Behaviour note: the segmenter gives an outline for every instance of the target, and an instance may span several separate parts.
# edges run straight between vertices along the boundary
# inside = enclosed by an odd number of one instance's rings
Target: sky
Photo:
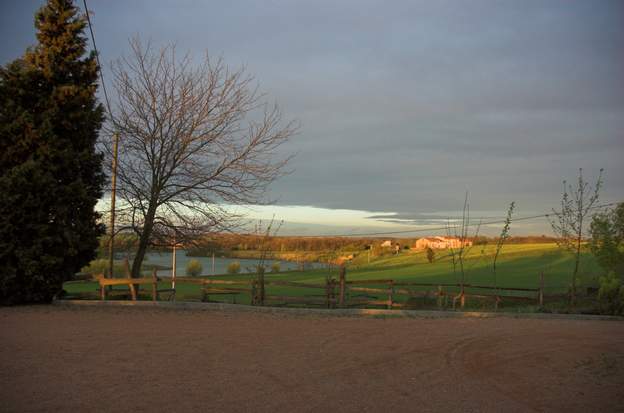
[[[288,167],[293,172],[272,184],[270,195],[276,205],[244,208],[250,218],[285,219],[284,234],[343,234],[436,228],[448,218],[459,217],[467,190],[473,221],[504,217],[510,201],[516,201],[516,216],[538,215],[558,206],[562,179],[575,180],[580,167],[591,182],[604,167],[605,184],[600,196],[603,204],[624,199],[624,1],[537,0],[409,1],[288,1],[88,0],[106,79],[110,61],[128,53],[128,39],[137,34],[159,46],[174,41],[179,49],[222,57],[232,67],[246,66],[270,100],[279,103],[286,119],[298,119],[302,129],[282,150],[296,155]],[[33,14],[42,1],[0,1],[0,65],[20,56],[28,45],[35,44]],[[512,234],[551,234],[546,218],[513,223]],[[483,233],[498,233],[501,225],[484,226]]]

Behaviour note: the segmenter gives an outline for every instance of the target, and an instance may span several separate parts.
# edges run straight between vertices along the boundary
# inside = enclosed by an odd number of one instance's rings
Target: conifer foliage
[[[98,245],[98,236],[104,232],[94,208],[102,193],[105,177],[102,171],[102,158],[95,149],[99,130],[103,121],[103,109],[96,99],[98,68],[94,53],[87,54],[84,18],[71,0],[50,0],[34,15],[38,44],[26,51],[24,56],[0,68],[0,303],[7,304],[50,301],[62,288],[62,284],[91,260]]]

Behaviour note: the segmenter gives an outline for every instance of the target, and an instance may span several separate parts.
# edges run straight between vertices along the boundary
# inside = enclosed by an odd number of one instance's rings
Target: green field
[[[535,288],[539,286],[540,273],[544,273],[544,290],[546,295],[565,294],[569,288],[573,266],[572,255],[560,249],[554,244],[520,244],[505,246],[498,259],[497,274],[498,287]],[[406,281],[447,284],[458,283],[461,277],[459,267],[454,272],[451,258],[446,251],[438,251],[434,263],[428,263],[423,252],[403,251],[398,255],[392,255],[373,259],[369,264],[366,252],[360,253],[347,267],[347,280],[390,279],[397,281]],[[492,263],[495,246],[474,246],[465,258],[465,280],[466,284],[494,286],[494,277]],[[325,283],[327,276],[338,277],[338,269],[334,267],[330,269],[319,269],[302,272],[286,272],[266,275],[266,280],[285,280],[321,284]],[[593,257],[588,253],[583,253],[578,285],[580,291],[585,291],[586,287],[597,286],[597,277],[602,274]],[[64,287],[69,297],[82,298],[97,298],[97,282],[76,281],[66,283]],[[200,286],[183,283],[182,278],[176,287],[176,300],[200,300]],[[297,296],[315,294],[322,295],[324,291],[289,287],[276,287],[272,286],[267,288],[267,294]],[[250,280],[255,275],[226,275],[229,280]],[[237,297],[237,303],[249,303],[250,299],[248,294],[242,294]],[[170,287],[170,282],[160,282],[160,288]],[[229,298],[214,296],[216,300],[229,301]],[[149,299],[146,288],[143,298]],[[123,286],[115,289],[126,291]]]

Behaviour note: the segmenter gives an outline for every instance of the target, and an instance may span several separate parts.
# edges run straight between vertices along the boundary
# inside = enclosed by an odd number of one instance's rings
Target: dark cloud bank
[[[283,107],[286,116],[300,119],[302,131],[285,150],[298,153],[291,166],[294,172],[274,185],[271,193],[282,204],[397,212],[397,217],[410,219],[431,211],[458,211],[468,189],[472,208],[503,214],[510,201],[517,201],[519,214],[546,211],[557,204],[562,178],[573,179],[579,166],[585,168],[590,178],[601,168],[606,168],[605,201],[624,199],[624,5],[621,1],[416,1],[394,2],[368,1],[251,1],[233,2],[159,1],[91,1],[97,38],[106,62],[126,52],[126,39],[136,33],[157,42],[177,41],[178,47],[198,53],[205,49],[234,65],[244,64],[257,78],[264,90]],[[2,2],[1,34],[4,40],[0,56],[2,64],[19,55],[26,45],[33,43],[32,12],[40,2]]]

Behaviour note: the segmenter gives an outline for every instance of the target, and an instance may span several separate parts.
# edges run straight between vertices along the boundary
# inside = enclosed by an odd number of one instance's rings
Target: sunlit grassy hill
[[[553,244],[511,244],[503,247],[497,262],[497,278],[499,287],[536,288],[539,284],[540,272],[544,273],[545,293],[566,293],[569,287],[574,263],[572,255]],[[369,259],[366,251],[359,253],[347,267],[347,280],[384,279],[392,279],[396,281],[412,281],[437,284],[458,283],[461,278],[461,268],[458,262],[454,268],[449,251],[437,250],[434,262],[429,263],[424,252],[403,250],[398,254]],[[495,245],[473,246],[466,255],[464,260],[465,284],[493,286],[496,281],[492,267]],[[299,272],[267,273],[267,280],[277,279],[321,284],[325,282],[327,276],[338,277],[338,268],[334,267]],[[579,283],[580,289],[596,285],[598,276],[602,273],[592,256],[586,252],[582,257]],[[98,285],[94,282],[72,282],[64,284],[68,294],[83,293],[95,293]],[[177,287],[177,299],[198,299],[200,294],[198,286],[179,283]],[[310,294],[303,289],[287,287],[271,287],[271,294],[297,295]],[[227,276],[231,279],[250,279],[253,275]],[[239,302],[249,301],[246,297],[241,296]],[[162,281],[163,287],[170,285],[170,282]]]
[[[498,258],[496,274],[499,286],[516,287],[538,287],[540,272],[544,273],[545,286],[547,290],[558,291],[565,291],[570,283],[573,266],[573,256],[562,250],[555,244],[513,244],[504,246]],[[349,275],[354,278],[389,278],[400,280],[420,281],[426,283],[455,283],[461,280],[461,267],[457,260],[454,268],[452,258],[448,250],[437,250],[434,262],[429,263],[424,252],[404,251],[398,255],[377,259],[368,264],[366,256],[358,256]],[[493,264],[495,249],[494,245],[472,247],[465,256],[464,262],[465,282],[470,284],[487,285],[494,285],[495,279]],[[602,273],[590,253],[584,253],[581,261],[580,284],[594,284],[596,277]]]

